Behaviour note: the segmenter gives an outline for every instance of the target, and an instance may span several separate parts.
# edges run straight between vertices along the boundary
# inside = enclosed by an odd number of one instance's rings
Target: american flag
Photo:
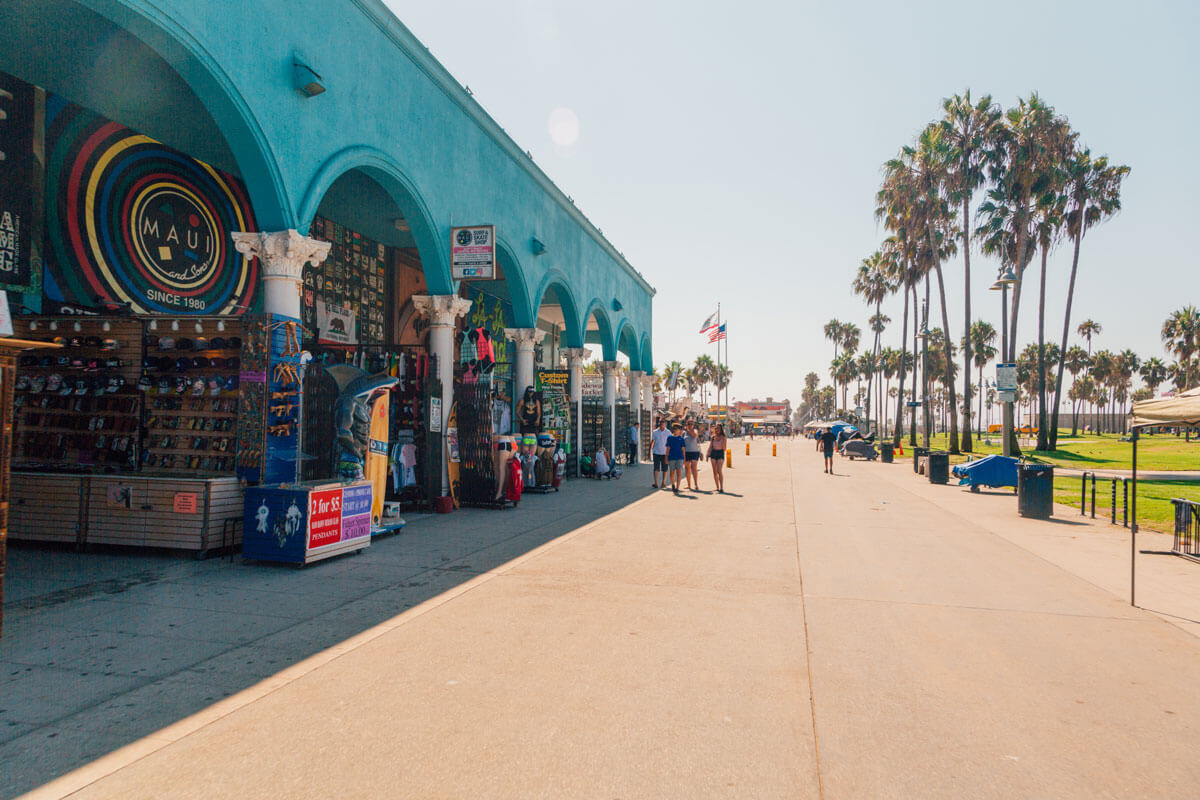
[[[726,333],[726,324],[721,324],[720,326],[711,330],[709,334],[709,343],[714,343],[727,338]]]

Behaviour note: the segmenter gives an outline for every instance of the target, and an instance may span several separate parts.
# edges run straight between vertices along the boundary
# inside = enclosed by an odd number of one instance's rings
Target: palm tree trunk
[[[1020,223],[1017,232],[1016,260],[1015,271],[1018,281],[1012,286],[1013,294],[1010,319],[1010,331],[1009,354],[1015,358],[1017,344],[1017,325],[1025,258],[1025,250],[1028,244],[1028,232],[1025,219],[1026,215],[1025,203],[1022,203],[1022,210],[1016,216]]]
[[[1079,234],[1075,239],[1073,251],[1073,256],[1065,307],[1063,331],[1060,350],[1060,358],[1057,370],[1054,407],[1052,412],[1051,427],[1050,450],[1057,450],[1058,420],[1062,389],[1072,307],[1083,228],[1081,223]],[[1086,219],[1086,203],[1081,210],[1080,221]],[[1073,410],[1073,428],[1072,437],[1076,435],[1074,419],[1075,415]]]
[[[972,351],[970,334],[971,330],[971,294],[969,197],[965,196],[962,203],[963,225],[964,279],[964,312],[965,316],[964,329],[964,398],[962,438],[961,447],[963,452],[973,452],[970,403],[971,389],[969,377],[971,365]]]
[[[978,424],[980,424],[982,431],[983,417],[983,403],[984,397],[982,371],[983,367],[982,362],[978,368],[979,381],[978,379],[977,387],[979,394],[979,403]]]
[[[1042,246],[1039,297],[1038,340],[1039,402],[1038,430],[1036,450],[1043,451],[1048,450],[1048,425],[1046,403],[1047,396],[1044,331],[1045,307],[1046,276],[1049,247],[1048,243]]]
[[[918,314],[917,291],[915,280],[912,287],[914,332],[913,343],[914,365],[910,393],[910,402],[915,401],[916,395],[917,375],[919,371],[917,351]],[[916,407],[911,407],[910,412],[910,447],[916,447]]]
[[[953,361],[950,351],[951,344],[949,330],[948,316],[942,270],[939,263],[934,262],[939,292],[944,335],[945,358],[944,379],[947,392],[947,402],[951,410],[949,416],[949,427],[948,450],[950,454],[959,454],[957,415],[956,411],[957,407],[955,384],[953,374]]]
[[[904,294],[904,305],[902,329],[902,345],[900,351],[899,378],[899,387],[896,412],[896,420],[893,435],[893,446],[898,447],[903,436],[903,400],[906,371],[907,328],[909,307],[909,292],[907,286],[902,286]]]

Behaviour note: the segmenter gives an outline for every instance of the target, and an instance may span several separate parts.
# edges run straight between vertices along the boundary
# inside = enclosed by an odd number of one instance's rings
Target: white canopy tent
[[[1132,465],[1131,540],[1131,605],[1135,605],[1136,570],[1137,498],[1137,451],[1140,429],[1148,427],[1200,427],[1200,387],[1195,387],[1170,397],[1158,398],[1133,403],[1130,416],[1132,436]]]

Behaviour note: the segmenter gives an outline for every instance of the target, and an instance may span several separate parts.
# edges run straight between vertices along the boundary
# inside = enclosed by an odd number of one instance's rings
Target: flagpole
[[[721,361],[720,353],[721,351],[720,338],[718,338],[716,343],[717,345],[717,367],[719,372]],[[721,328],[721,318],[720,314],[721,310],[721,305],[718,301],[717,322],[717,331],[719,336]],[[718,388],[718,401],[720,392]]]

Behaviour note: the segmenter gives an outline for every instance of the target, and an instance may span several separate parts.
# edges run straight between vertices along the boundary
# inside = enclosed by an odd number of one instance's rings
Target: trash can
[[[893,463],[894,459],[894,448],[891,442],[886,442],[879,445],[880,455],[882,463]]]
[[[919,473],[918,464],[920,459],[928,454],[929,450],[927,448],[919,447],[912,447],[913,459],[913,469],[914,473]]]
[[[927,477],[930,483],[939,484],[947,484],[949,477],[949,454],[945,451],[931,451],[928,455]]]
[[[1053,498],[1053,465],[1019,464],[1017,470],[1018,514],[1022,516],[1037,519],[1047,519],[1052,516]]]

